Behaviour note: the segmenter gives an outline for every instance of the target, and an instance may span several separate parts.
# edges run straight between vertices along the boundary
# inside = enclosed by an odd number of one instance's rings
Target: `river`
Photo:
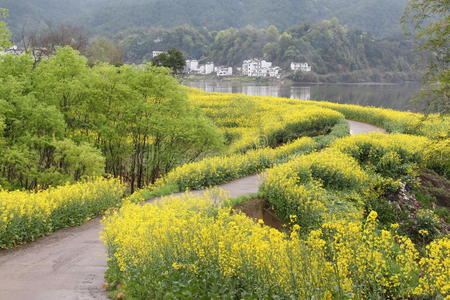
[[[413,96],[419,91],[420,85],[416,83],[400,84],[313,84],[309,85],[305,84],[255,83],[257,82],[247,82],[235,80],[197,80],[193,81],[186,81],[182,84],[210,92],[235,93],[240,93],[255,96],[274,96],[297,99],[327,101],[346,104],[356,104],[366,106],[373,106],[377,107],[390,108],[403,111],[421,111],[420,107],[412,101]]]

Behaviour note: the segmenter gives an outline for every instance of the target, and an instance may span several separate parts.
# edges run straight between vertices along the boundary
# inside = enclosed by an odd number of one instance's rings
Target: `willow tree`
[[[39,63],[33,73],[32,93],[41,101],[57,108],[63,115],[67,126],[66,135],[80,145],[86,143],[100,150],[105,158],[106,172],[129,181],[131,190],[153,182],[177,165],[192,161],[220,148],[223,144],[221,132],[199,111],[189,104],[185,91],[171,75],[169,69],[156,67],[149,64],[141,67],[126,65],[118,67],[103,63],[96,64],[90,69],[87,59],[69,47],[58,48],[56,55]]]
[[[86,106],[91,108],[83,111],[90,116],[84,117],[79,121],[90,119],[96,137],[94,141],[102,150],[107,159],[107,171],[121,177],[125,178],[129,181],[131,190],[153,182],[177,165],[192,161],[220,148],[223,143],[221,135],[214,126],[203,114],[188,103],[185,92],[173,77],[169,76],[169,69],[155,67],[149,64],[140,69],[130,66],[115,67],[104,64],[93,67],[94,78],[89,83],[92,95],[87,97],[88,101],[96,101]]]
[[[447,114],[450,112],[450,25],[450,1],[446,0],[410,0],[409,5],[405,11],[402,21],[406,29],[408,34],[414,34],[415,38],[418,42],[418,50],[423,55],[426,71],[423,77],[424,85],[425,89],[419,95],[425,103],[429,112],[435,112]]]

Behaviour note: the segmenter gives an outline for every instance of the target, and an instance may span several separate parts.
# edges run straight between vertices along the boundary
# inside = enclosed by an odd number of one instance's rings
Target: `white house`
[[[231,67],[220,66],[216,68],[215,69],[216,73],[218,77],[227,76],[232,76],[233,74],[233,68]]]
[[[21,55],[25,53],[25,51],[24,50],[17,48],[19,47],[15,45],[8,49],[3,50],[5,51],[0,51],[0,55],[8,55],[6,54]]]
[[[206,75],[208,75],[214,72],[214,63],[210,62],[205,63],[207,64],[201,65],[199,67],[199,74]]]
[[[189,73],[195,73],[199,71],[199,64],[198,60],[186,60],[186,72]]]
[[[164,51],[152,51],[152,57],[154,58],[166,52]]]
[[[261,68],[271,68],[272,66],[272,62],[268,62],[264,60],[261,60]]]
[[[268,71],[268,77],[272,77],[279,78],[281,77],[280,71],[281,73],[281,68],[279,67],[269,67],[267,73]]]
[[[307,62],[301,63],[291,62],[290,69],[295,72],[298,71],[306,72],[310,72],[311,71],[311,67]]]
[[[244,76],[255,77],[260,77],[257,75],[260,75],[261,71],[261,61],[256,59],[252,59],[250,60],[246,60],[243,62],[242,69],[242,73]]]
[[[254,59],[249,59],[251,60],[246,60],[243,62],[242,69],[242,73],[244,76],[253,77],[275,77],[279,78],[280,74],[281,68],[272,66],[272,62],[269,62],[264,60]]]

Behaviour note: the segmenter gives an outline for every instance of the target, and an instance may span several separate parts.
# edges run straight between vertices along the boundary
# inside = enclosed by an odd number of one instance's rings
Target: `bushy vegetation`
[[[316,147],[316,144],[312,138],[305,137],[297,140],[289,144],[276,148],[265,148],[249,151],[244,154],[237,154],[207,158],[198,162],[183,165],[175,169],[162,179],[158,184],[176,185],[182,191],[189,189],[192,190],[208,187],[224,183],[250,175],[256,174],[280,162],[282,162],[294,155],[299,155],[313,151]]]
[[[410,240],[396,232],[395,226],[389,230],[378,230],[376,212],[370,212],[365,222],[335,221],[326,223],[305,235],[299,235],[300,226],[295,225],[289,233],[283,233],[258,223],[239,213],[231,213],[230,208],[218,206],[208,195],[201,198],[186,197],[182,199],[171,199],[143,207],[130,204],[106,218],[103,238],[109,249],[109,267],[106,277],[112,288],[120,284],[120,296],[127,299],[172,298],[181,299],[204,298],[234,298],[257,299],[265,297],[283,299],[300,298],[347,299],[429,297],[448,295],[450,240],[445,238],[432,242],[425,254],[420,254]]]
[[[239,133],[250,132],[254,137],[260,111],[270,124],[265,108],[284,114],[277,106],[288,107],[293,116],[296,108],[301,112],[319,112],[318,107],[335,110],[350,118],[383,125],[390,131],[403,133],[382,134],[377,133],[345,137],[349,129],[339,121],[323,135],[304,137],[278,147],[242,151],[230,144],[228,156],[210,158],[175,169],[157,185],[149,187],[147,192],[155,192],[162,188],[173,191],[201,188],[221,183],[268,168],[258,197],[264,197],[286,225],[282,232],[258,223],[231,209],[223,194],[206,195],[196,198],[189,194],[181,198],[166,199],[141,207],[131,203],[106,217],[104,239],[109,251],[109,266],[106,277],[110,287],[126,299],[167,298],[291,298],[356,299],[379,298],[403,299],[408,298],[441,298],[449,296],[450,245],[437,212],[400,198],[389,199],[407,186],[414,187],[422,168],[432,168],[445,176],[448,169],[447,157],[448,117],[435,115],[428,116],[382,109],[308,101],[292,101],[280,98],[209,94],[190,88],[190,98],[223,130],[231,135],[233,128],[241,128]],[[140,201],[143,194],[136,193],[129,200]],[[232,142],[242,141],[242,135],[237,135]],[[300,131],[307,132],[311,127],[300,127]],[[328,118],[325,110],[319,115]],[[281,129],[290,128],[286,122]]]
[[[285,162],[293,157],[326,147],[334,140],[348,135],[349,127],[342,114],[331,110],[306,106],[294,100],[282,99],[270,97],[251,97],[243,95],[215,94],[207,93],[194,89],[189,89],[190,101],[201,109],[225,134],[227,142],[227,153],[221,156],[209,157],[177,167],[151,185],[132,195],[128,200],[135,202],[141,201],[153,196],[174,192],[200,189],[223,183],[246,176],[256,174],[277,164]]]
[[[448,50],[450,46],[450,32],[448,25],[450,22],[450,3],[445,0],[411,0],[402,18],[402,22],[409,34],[413,35],[417,43],[416,49],[421,55],[421,62],[425,67],[425,71],[422,77],[423,84],[423,88],[418,95],[418,100],[424,103],[428,112],[436,112],[444,114],[450,114],[450,54]]]
[[[72,226],[76,226],[82,224],[88,220],[99,215],[109,208],[119,206],[125,191],[125,187],[117,180],[96,178],[85,182],[81,182],[71,185],[66,185],[37,192],[17,191],[8,192],[0,189],[0,248],[9,248],[25,242],[31,241],[65,227]]]
[[[342,113],[348,119],[364,122],[378,126],[385,129],[389,132],[398,133],[402,133],[425,136],[437,140],[448,139],[450,135],[450,116],[447,114],[430,114],[426,115],[418,113],[396,111],[391,109],[378,108],[374,107],[369,107],[347,104],[342,104],[320,101],[303,101],[302,104],[317,106],[332,109]]]
[[[213,153],[223,147],[222,135],[204,115],[187,101],[186,93],[166,69],[147,65],[141,68],[126,65],[119,67],[103,64],[88,67],[86,58],[68,47],[59,49],[56,55],[35,64],[30,56],[14,56],[8,55],[0,57],[0,185],[7,189],[23,188],[27,189],[42,188],[70,181],[74,182],[86,176],[109,174],[127,181],[132,190],[153,182],[179,164],[190,162],[209,153]]]
[[[297,158],[274,168],[268,172],[262,188],[269,201],[286,221],[293,215],[301,216],[298,220],[299,225],[305,228],[314,228],[325,222],[338,218],[361,219],[366,199],[379,198],[393,190],[399,189],[400,183],[412,179],[419,164],[423,163],[423,149],[431,142],[427,138],[397,134],[393,135],[372,134],[349,137],[337,140],[326,150]]]
[[[189,89],[190,101],[197,106],[224,132],[229,153],[244,152],[248,150],[267,146],[276,147],[301,137],[306,136],[311,137],[328,134],[334,126],[344,119],[343,115],[335,111],[316,107],[310,107],[294,100],[283,99],[271,97],[253,97],[242,95],[205,93],[194,89]]]
[[[10,46],[10,34],[9,30],[6,25],[6,24],[3,20],[7,15],[7,10],[0,8],[0,50],[2,50]]]

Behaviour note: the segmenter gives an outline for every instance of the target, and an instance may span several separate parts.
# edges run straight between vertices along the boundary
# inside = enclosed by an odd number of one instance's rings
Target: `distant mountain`
[[[273,26],[262,29],[249,26],[238,29],[232,28],[219,31],[209,31],[204,28],[193,27],[185,25],[173,28],[136,28],[122,32],[116,35],[116,39],[124,49],[126,62],[139,64],[152,59],[152,51],[159,50],[167,50],[174,47],[182,51],[188,59],[198,59],[202,62],[212,61],[217,65],[231,66],[235,67],[242,66],[243,60],[254,58],[265,58],[285,70],[289,70],[291,62],[308,62],[314,70],[305,78],[292,78],[299,81],[355,82],[362,81],[382,81],[391,82],[409,80],[415,80],[417,73],[412,67],[417,59],[412,50],[414,44],[400,36],[393,38],[378,38],[371,34],[342,25],[335,19],[314,24],[302,23],[282,31]]]
[[[75,20],[92,12],[97,10],[107,2],[107,0],[0,0],[0,7],[9,9],[9,14],[8,23],[10,28],[14,33],[18,34],[22,32],[22,30],[33,30],[45,26],[46,23],[76,23]]]
[[[218,30],[234,27],[240,28],[249,25],[264,28],[272,24],[283,30],[300,22],[319,22],[326,19],[337,18],[340,23],[369,32],[379,36],[389,36],[400,32],[399,20],[408,0],[252,0],[99,0],[0,0],[0,7],[10,8],[10,26],[16,31],[27,23],[40,25],[46,20],[57,22],[63,21],[75,23],[88,27],[91,31],[103,34],[113,35],[120,31],[136,27],[154,27],[158,26],[169,28],[185,24],[197,27],[205,27],[211,30]]]

